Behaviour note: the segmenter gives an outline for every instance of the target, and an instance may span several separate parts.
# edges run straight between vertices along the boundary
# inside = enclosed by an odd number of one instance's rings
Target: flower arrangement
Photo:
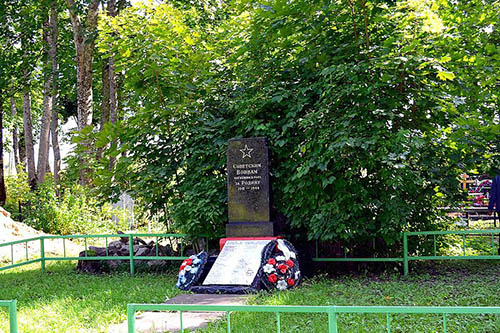
[[[183,290],[187,290],[193,285],[197,282],[201,275],[208,258],[208,254],[204,251],[203,251],[198,254],[192,255],[183,261],[180,267],[178,279],[176,285],[179,289]]]
[[[277,289],[280,290],[290,289],[298,285],[301,279],[301,274],[297,257],[297,253],[292,244],[285,240],[280,239],[269,244],[267,249],[264,249],[264,255],[262,267],[262,281],[265,287],[269,290]]]

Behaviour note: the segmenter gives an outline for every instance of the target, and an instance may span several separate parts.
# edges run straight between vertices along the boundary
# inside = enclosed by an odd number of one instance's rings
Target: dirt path
[[[155,312],[147,311],[140,314],[136,314],[136,332],[152,333],[159,332],[180,332],[180,317],[178,312]],[[219,295],[197,294],[182,294],[167,301],[165,304],[186,304],[209,305],[244,305],[247,301],[249,296],[243,295]],[[221,319],[225,314],[225,312],[201,312],[185,311],[183,314],[183,328],[189,331],[192,331],[204,328],[211,322]],[[109,333],[124,333],[128,332],[128,322],[125,321],[120,324],[112,325],[108,330]]]
[[[0,244],[25,239],[38,237],[46,234],[30,227],[25,224],[12,220],[9,213],[0,207]],[[40,241],[35,241],[27,242],[28,251],[26,251],[26,243],[16,244],[13,246],[0,246],[0,262],[11,261],[13,254],[14,262],[26,259],[26,253],[28,253],[28,258],[32,259],[40,256]],[[44,246],[46,255],[60,255],[64,253],[63,241],[59,239],[54,240],[44,240]],[[82,249],[82,247],[66,239],[65,243],[66,251],[66,255],[77,255]]]

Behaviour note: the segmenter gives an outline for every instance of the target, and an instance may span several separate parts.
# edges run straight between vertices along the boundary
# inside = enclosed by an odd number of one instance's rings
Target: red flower
[[[294,267],[294,264],[292,260],[287,260],[286,263],[286,265],[289,265],[287,266],[291,268]]]
[[[276,283],[277,279],[277,276],[275,274],[271,274],[270,276],[269,274],[268,280],[272,283]]]
[[[284,264],[279,264],[277,268],[281,271],[281,273],[285,274],[288,268],[288,266]]]
[[[294,279],[291,278],[287,280],[287,282],[290,287],[293,286],[294,286],[295,282]]]
[[[274,258],[270,258],[267,263],[271,265],[275,265],[276,264],[276,260]]]

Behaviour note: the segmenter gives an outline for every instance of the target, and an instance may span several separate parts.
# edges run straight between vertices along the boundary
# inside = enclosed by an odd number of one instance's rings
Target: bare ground
[[[26,260],[26,257],[32,259],[40,256],[40,241],[38,240],[13,245],[1,246],[1,244],[26,239],[39,237],[46,234],[22,223],[12,220],[9,213],[0,207],[0,262],[12,261]],[[45,253],[52,256],[61,255],[64,253],[63,241],[59,239],[52,240],[46,239],[44,242]],[[82,247],[68,240],[65,240],[66,255],[77,255]]]

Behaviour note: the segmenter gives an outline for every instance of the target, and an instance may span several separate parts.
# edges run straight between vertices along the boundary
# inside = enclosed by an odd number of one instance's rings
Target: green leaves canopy
[[[225,158],[227,140],[233,137],[266,136],[271,145],[273,201],[276,209],[284,213],[293,227],[304,227],[310,239],[357,241],[379,237],[390,243],[398,241],[401,230],[436,228],[437,206],[455,203],[459,196],[457,174],[474,168],[485,170],[498,154],[493,147],[498,143],[498,88],[498,1],[458,3],[439,1],[368,2],[364,1],[277,1],[239,1],[225,8],[229,18],[200,27],[184,24],[183,16],[198,15],[194,9],[182,12],[168,5],[127,10],[119,16],[102,22],[100,47],[104,53],[115,54],[125,78],[127,118],[99,139],[104,144],[117,136],[123,145],[111,154],[127,153],[119,159],[113,178],[105,170],[100,173],[102,183],[129,189],[149,203],[153,212],[161,213],[179,230],[195,233],[220,233],[226,219]]]

